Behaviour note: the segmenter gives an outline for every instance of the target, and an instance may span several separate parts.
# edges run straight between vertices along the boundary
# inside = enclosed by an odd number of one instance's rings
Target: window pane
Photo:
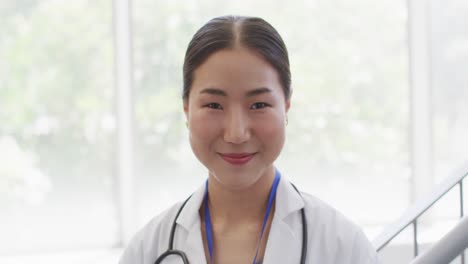
[[[113,96],[113,58],[111,15],[111,1],[0,1],[2,33],[0,42],[0,131],[0,253],[31,252],[60,249],[81,248],[114,244],[116,240],[117,225],[112,193],[112,167],[115,126],[112,100]]]
[[[300,188],[327,201],[361,224],[379,224],[395,219],[407,205],[409,192],[408,105],[408,94],[406,40],[406,1],[344,1],[209,1],[160,1],[136,0],[134,9],[137,134],[137,176],[139,216],[140,225],[178,199],[183,199],[201,185],[207,174],[190,151],[181,102],[182,78],[182,62],[187,44],[196,30],[212,17],[227,14],[239,14],[261,16],[277,28],[288,46],[291,61],[293,94],[289,119],[287,144],[277,164],[280,170]]]
[[[442,1],[438,0],[431,0],[432,58],[432,97],[434,108],[433,114],[435,177],[437,181],[441,181],[450,175],[455,169],[468,161],[468,70],[468,3],[463,0]],[[453,218],[459,215],[458,198],[450,203],[446,202],[439,205],[438,213],[444,218]]]

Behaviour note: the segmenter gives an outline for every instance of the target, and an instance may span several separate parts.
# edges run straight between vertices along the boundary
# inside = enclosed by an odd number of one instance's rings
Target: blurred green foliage
[[[88,1],[2,1],[0,5],[2,30],[0,41],[0,116],[0,136],[13,137],[19,146],[26,151],[34,153],[39,168],[56,185],[55,192],[59,196],[74,189],[91,188],[102,189],[103,182],[109,181],[112,164],[114,130],[106,129],[105,122],[113,122],[113,55],[110,1],[96,1],[92,3]]]

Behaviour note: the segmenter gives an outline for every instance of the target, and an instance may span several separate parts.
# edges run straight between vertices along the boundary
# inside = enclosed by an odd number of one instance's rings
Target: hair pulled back
[[[285,44],[276,29],[263,19],[256,17],[234,16],[223,16],[211,19],[196,32],[189,44],[186,52],[183,67],[183,99],[188,99],[193,82],[194,76],[194,72],[209,56],[218,51],[224,49],[231,49],[237,46],[245,47],[259,54],[277,71],[283,90],[286,99],[289,99],[291,95],[291,78],[288,54]]]

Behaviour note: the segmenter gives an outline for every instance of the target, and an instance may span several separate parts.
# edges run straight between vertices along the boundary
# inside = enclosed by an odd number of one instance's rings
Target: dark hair
[[[258,53],[276,69],[284,92],[285,98],[289,99],[291,95],[291,78],[288,54],[286,47],[280,35],[269,23],[262,19],[257,17],[233,16],[223,16],[214,18],[209,21],[198,30],[194,35],[188,46],[185,56],[183,68],[183,80],[184,84],[183,91],[183,99],[188,99],[194,76],[194,71],[211,55],[219,50],[233,48],[238,45],[243,46]]]

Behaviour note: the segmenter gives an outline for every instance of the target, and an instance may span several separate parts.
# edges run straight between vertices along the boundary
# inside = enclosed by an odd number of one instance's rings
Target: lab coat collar
[[[286,177],[282,176],[278,187],[275,202],[275,211],[274,218],[281,220],[285,220],[290,214],[304,208],[304,201],[300,195],[291,184]],[[196,224],[199,226],[200,221],[199,210],[204,198],[205,184],[202,184],[196,191],[189,200],[180,214],[177,220],[177,224],[178,224],[188,231]]]
[[[281,252],[289,252],[294,254],[293,256],[299,255],[300,249],[301,233],[295,232],[295,225],[301,225],[301,222],[288,221],[288,217],[297,212],[304,207],[304,202],[301,196],[284,176],[282,176],[277,190],[275,204],[275,211],[269,235],[263,263],[287,263],[291,261],[291,256],[288,254],[281,254]],[[187,234],[183,248],[190,253],[189,258],[195,261],[194,263],[205,263],[205,256],[201,232],[201,223],[199,215],[199,209],[204,199],[205,185],[204,183],[191,197],[177,219],[177,224],[186,230]]]
[[[276,199],[275,213],[270,230],[266,249],[263,261],[263,263],[297,263],[301,252],[302,234],[302,222],[297,222],[299,212],[305,205],[301,195],[297,192],[289,181],[283,177],[282,177],[280,185],[278,187]],[[297,218],[288,218],[295,216]],[[301,229],[296,228],[300,226]]]
[[[296,190],[286,177],[282,176],[277,191],[275,203],[276,204],[275,209],[275,217],[281,220],[285,220],[289,215],[303,208],[304,206],[304,201],[301,196]]]
[[[205,184],[201,185],[192,195],[187,202],[185,206],[181,212],[177,220],[177,224],[181,226],[188,231],[192,228],[195,224],[200,223],[199,210],[204,198]]]
[[[201,221],[199,215],[199,209],[202,203],[204,198],[205,184],[203,184],[192,195],[187,202],[185,206],[177,219],[178,228],[185,229],[178,231],[183,234],[185,230],[185,239],[182,239],[179,249],[185,252],[192,263],[206,263],[206,259],[202,237],[201,230]]]

